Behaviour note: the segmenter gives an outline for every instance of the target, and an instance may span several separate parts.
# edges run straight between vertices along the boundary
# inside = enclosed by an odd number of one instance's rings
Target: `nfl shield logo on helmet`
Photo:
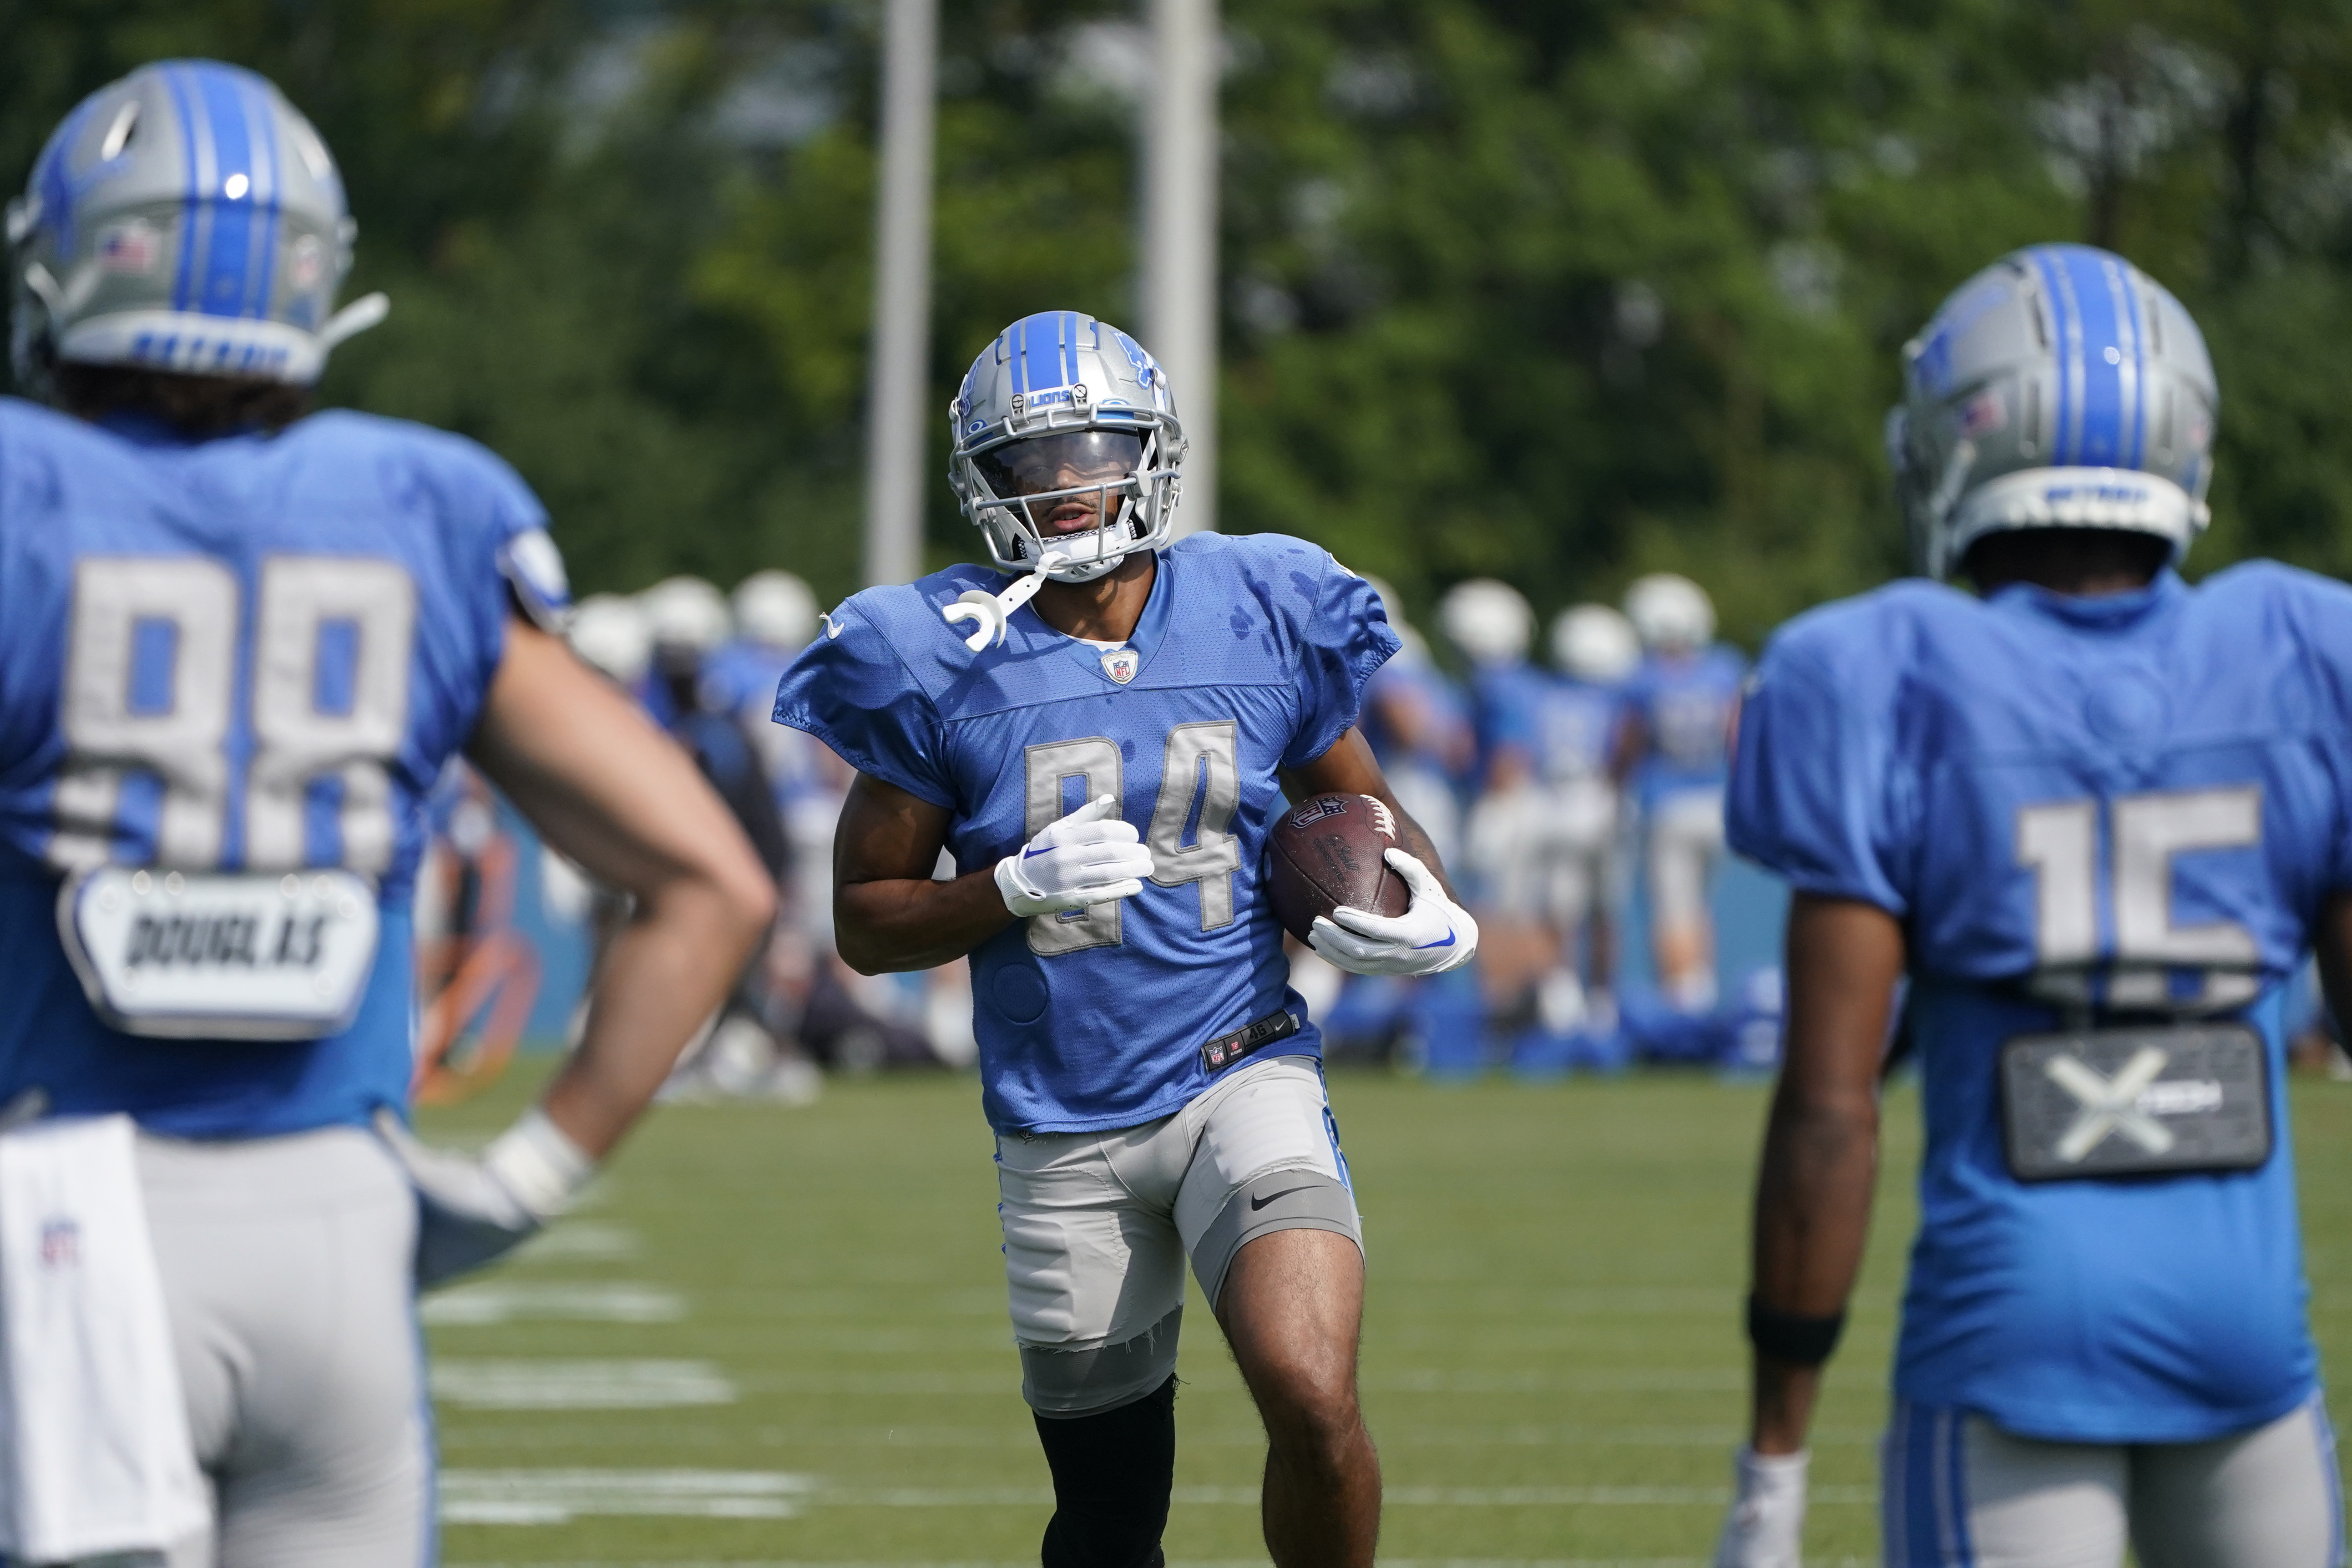
[[[1139,669],[1139,657],[1133,649],[1120,648],[1106,652],[1101,657],[1100,662],[1105,674],[1113,682],[1123,686],[1130,682]]]

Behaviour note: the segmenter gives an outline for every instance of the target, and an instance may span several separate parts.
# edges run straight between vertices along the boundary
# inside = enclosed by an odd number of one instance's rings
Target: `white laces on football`
[[[1071,558],[1060,551],[1046,550],[1031,574],[1013,582],[999,595],[978,589],[967,589],[955,602],[941,608],[942,617],[951,625],[967,620],[976,623],[975,629],[962,640],[975,653],[1004,639],[1011,615],[1035,595],[1054,567],[1066,563]]]

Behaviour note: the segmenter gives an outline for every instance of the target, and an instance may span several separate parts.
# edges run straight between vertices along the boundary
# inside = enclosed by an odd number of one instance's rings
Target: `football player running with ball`
[[[2203,524],[2218,393],[2199,329],[2169,293],[2114,254],[2060,244],[2015,252],[1962,285],[1906,351],[1906,398],[1888,426],[1901,499],[1929,575],[1965,577],[1976,594],[1913,579],[1805,615],[1775,637],[1744,710],[1728,812],[1732,847],[1790,878],[1788,1042],[1756,1194],[1753,1287],[1754,1422],[1717,1562],[1728,1568],[1788,1568],[1798,1561],[1809,1419],[1861,1257],[1875,1170],[1878,1084],[1896,983],[1909,975],[1905,1026],[1919,1061],[1927,1141],[1882,1468],[1885,1561],[1895,1568],[2118,1568],[2128,1546],[2148,1568],[2329,1568],[2343,1545],[2334,1454],[2307,1325],[2280,1026],[2287,981],[2313,948],[2340,1014],[2352,994],[2352,592],[2261,561],[2187,585],[2175,568]]]
[[[562,1210],[646,1105],[766,923],[773,890],[694,767],[560,640],[563,574],[537,500],[497,458],[459,437],[348,412],[303,416],[330,348],[383,312],[380,295],[331,314],[353,237],[335,166],[310,124],[263,78],[207,60],[150,65],[89,97],[53,135],[7,220],[16,379],[49,405],[0,399],[0,940],[10,963],[0,1036],[0,1267],[7,1279],[7,1387],[0,1398],[0,1558],[255,1567],[408,1568],[434,1558],[432,1442],[415,1292],[511,1248]],[[411,899],[433,782],[460,747],[563,852],[635,900],[599,973],[579,1047],[525,1117],[477,1159],[424,1149],[402,1128],[412,1067]]]
[[[1285,794],[1364,793],[1388,803],[1402,841],[1387,858],[1413,891],[1408,911],[1391,920],[1343,909],[1315,927],[1317,951],[1356,973],[1428,973],[1468,961],[1477,931],[1445,890],[1425,837],[1397,806],[1356,724],[1363,682],[1399,646],[1373,591],[1319,548],[1283,536],[1171,538],[1184,440],[1164,374],[1132,338],[1079,313],[1054,310],[1015,321],[977,358],[952,405],[951,481],[998,571],[961,567],[851,597],[782,679],[775,717],[824,739],[858,771],[837,834],[836,929],[842,956],[862,973],[917,969],[970,954],[986,1116],[995,1131],[1006,1265],[1024,1386],[1055,1484],[1043,1555],[1047,1568],[1140,1568],[1158,1562],[1172,1484],[1174,1371],[1187,1258],[1229,1342],[1269,1434],[1263,1528],[1282,1568],[1372,1562],[1381,1479],[1354,1386],[1363,1278],[1359,1219],[1320,1070],[1318,1031],[1287,984],[1282,931],[1261,892],[1261,853]],[[959,874],[932,879],[943,846]]]

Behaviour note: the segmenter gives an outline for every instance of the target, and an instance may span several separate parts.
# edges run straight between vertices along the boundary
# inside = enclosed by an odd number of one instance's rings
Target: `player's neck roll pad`
[[[1022,1344],[1023,1396],[1037,1415],[1047,1420],[1067,1420],[1098,1415],[1143,1399],[1173,1374],[1177,1358],[1182,1308],[1178,1305],[1142,1333],[1124,1342],[1066,1351]]]
[[[1300,1168],[1270,1170],[1253,1178],[1235,1190],[1193,1248],[1192,1263],[1202,1289],[1213,1309],[1219,1304],[1222,1289],[1234,1259],[1243,1246],[1262,1236],[1285,1229],[1317,1229],[1345,1235],[1361,1249],[1360,1224],[1350,1190],[1339,1181],[1317,1170]]]

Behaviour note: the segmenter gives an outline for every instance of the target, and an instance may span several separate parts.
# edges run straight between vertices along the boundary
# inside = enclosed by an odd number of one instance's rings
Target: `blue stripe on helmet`
[[[208,193],[213,216],[197,309],[207,315],[236,317],[246,312],[255,247],[252,195],[254,152],[236,79],[217,68],[198,68],[193,74],[215,156]],[[228,180],[242,175],[246,190],[233,201],[226,194]]]
[[[2072,355],[2083,395],[2076,416],[2077,432],[2072,462],[2087,466],[2113,467],[2123,464],[2126,418],[2121,302],[2114,288],[2111,258],[2089,247],[2067,247],[2059,253],[2058,267],[2080,327]]]
[[[1078,336],[1082,319],[1075,312],[1061,312],[1060,335],[1062,343],[1063,374],[1065,384],[1076,384],[1082,379],[1078,359]]]
[[[1016,353],[1024,360],[1023,383],[1017,389],[1033,393],[1069,384],[1062,368],[1062,347],[1057,328],[1064,312],[1041,312],[1025,318],[1011,330],[1016,334]]]
[[[2029,253],[2041,278],[2052,320],[2053,370],[2055,391],[2052,442],[2052,463],[2062,466],[2070,462],[2074,374],[2078,361],[2079,325],[2074,321],[2061,277],[2053,263],[2053,247],[2036,247]]]
[[[2147,420],[2149,398],[2147,368],[2147,335],[2141,313],[2139,274],[2126,264],[2116,263],[2116,285],[2124,300],[2130,342],[2128,350],[2132,377],[2132,425],[2127,466],[2137,470],[2145,465]]]
[[[281,181],[282,160],[277,134],[277,119],[268,86],[257,79],[244,79],[240,84],[249,136],[254,149],[251,199],[257,264],[248,270],[252,287],[246,304],[247,312],[257,318],[269,318],[275,263],[283,198]]]
[[[177,121],[184,163],[181,222],[173,301],[174,311],[184,311],[190,308],[199,212],[194,120],[180,69],[167,66],[159,72],[169,89]]]

